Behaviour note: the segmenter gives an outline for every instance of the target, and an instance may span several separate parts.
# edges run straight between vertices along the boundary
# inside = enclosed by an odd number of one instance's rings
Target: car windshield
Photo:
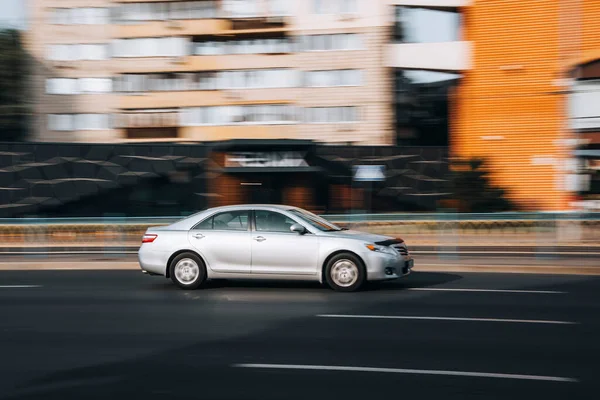
[[[301,218],[301,219],[317,229],[321,231],[340,231],[343,230],[325,219],[305,210],[299,209],[290,209],[289,211]]]

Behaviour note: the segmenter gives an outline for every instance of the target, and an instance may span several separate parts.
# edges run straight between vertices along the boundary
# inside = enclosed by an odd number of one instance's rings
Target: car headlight
[[[370,250],[376,252],[384,253],[390,255],[397,255],[396,251],[392,248],[387,246],[383,246],[372,244],[366,244],[366,247]]]

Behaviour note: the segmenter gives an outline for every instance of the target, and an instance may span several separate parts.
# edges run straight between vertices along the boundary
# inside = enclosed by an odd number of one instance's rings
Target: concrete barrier
[[[563,219],[559,220],[469,220],[450,221],[440,220],[416,221],[371,221],[339,222],[340,225],[369,232],[402,237],[408,242],[431,245],[448,245],[449,243],[465,245],[502,245],[511,246],[528,245],[559,246],[563,245],[576,246],[592,246],[600,244],[600,220]],[[132,246],[139,245],[142,236],[148,227],[164,225],[159,223],[140,223],[92,223],[0,224],[0,246],[9,247],[58,246],[104,246],[125,245]]]

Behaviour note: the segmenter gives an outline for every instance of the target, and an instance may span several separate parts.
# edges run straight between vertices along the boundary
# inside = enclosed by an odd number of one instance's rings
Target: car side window
[[[244,210],[240,211],[235,211],[219,213],[203,221],[194,227],[195,230],[223,230],[244,231],[248,230],[248,211]]]
[[[296,223],[295,221],[288,217],[282,214],[275,212],[271,211],[259,210],[255,210],[255,227],[256,231],[263,232],[273,232],[292,233],[290,229],[292,225]]]

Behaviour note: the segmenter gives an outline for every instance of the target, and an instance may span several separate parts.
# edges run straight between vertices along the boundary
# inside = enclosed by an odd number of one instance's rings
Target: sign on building
[[[305,159],[305,154],[298,152],[238,152],[234,153],[226,154],[225,163],[225,167],[307,167],[309,166]]]
[[[354,167],[354,181],[385,181],[385,165],[359,165]]]

